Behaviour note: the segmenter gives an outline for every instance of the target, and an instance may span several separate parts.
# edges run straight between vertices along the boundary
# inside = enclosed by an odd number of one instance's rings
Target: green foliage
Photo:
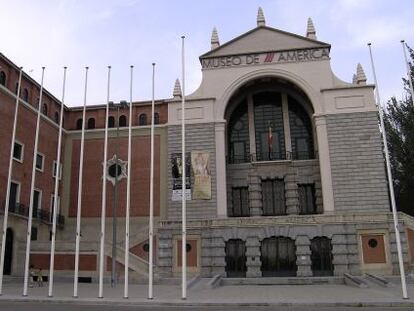
[[[384,112],[384,119],[388,142],[394,185],[395,194],[398,210],[414,215],[414,107],[410,91],[408,79],[403,78],[403,80],[406,98],[402,100],[398,100],[394,97],[389,100],[387,107]],[[414,60],[414,51],[408,47],[411,59],[410,66],[411,79],[414,79],[414,67],[412,63]]]

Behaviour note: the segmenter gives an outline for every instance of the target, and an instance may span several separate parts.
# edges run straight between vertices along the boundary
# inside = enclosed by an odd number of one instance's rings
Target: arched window
[[[28,102],[29,98],[29,93],[27,89],[25,87],[23,91],[23,95],[22,97],[25,102]]]
[[[297,268],[296,259],[296,248],[294,240],[286,237],[273,237],[269,238],[262,240],[260,249],[261,251],[261,269],[263,277],[283,277],[296,276]]]
[[[125,127],[127,124],[127,119],[125,115],[121,115],[119,118],[119,126],[121,127]]]
[[[332,261],[333,258],[332,253],[332,247],[331,240],[326,237],[317,237],[311,240],[311,265],[313,276],[332,276],[334,268]]]
[[[115,124],[115,118],[113,116],[109,116],[108,119],[108,127],[110,128],[114,128]]]
[[[89,118],[88,121],[88,129],[95,129],[95,118]]]
[[[56,111],[54,115],[54,120],[58,125],[60,121],[59,117],[59,113]]]
[[[249,138],[249,129],[248,118],[247,101],[243,100],[237,107],[233,112],[230,119],[229,124],[228,134],[229,150],[229,163],[239,163],[248,162],[250,153]]]
[[[154,113],[154,124],[159,124],[160,121],[159,117],[159,113]]]
[[[4,86],[6,85],[6,75],[4,71],[0,71],[0,84]]]
[[[145,114],[141,114],[139,117],[139,124],[140,126],[147,125],[147,115]]]
[[[15,94],[19,93],[18,92],[19,84],[20,83],[16,82],[15,87]]]
[[[42,112],[46,117],[48,114],[48,108],[47,104],[43,103],[42,108]]]
[[[77,120],[76,124],[76,128],[77,130],[81,130],[83,126],[83,119],[81,118]]]

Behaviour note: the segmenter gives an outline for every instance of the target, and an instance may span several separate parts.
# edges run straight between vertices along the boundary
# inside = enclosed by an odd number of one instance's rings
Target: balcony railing
[[[52,217],[52,213],[42,209],[33,209],[33,211],[32,215],[33,219],[37,219],[47,224],[51,225],[53,220]],[[19,203],[17,203],[14,205],[9,206],[9,213],[27,218],[28,218],[29,214],[29,207],[25,206],[26,205]],[[64,226],[65,221],[65,217],[63,215],[59,214],[58,213],[56,221],[57,220],[56,224],[59,226]],[[1,213],[4,213],[5,208],[5,204],[4,201],[1,207]]]
[[[232,164],[236,164],[254,162],[270,161],[289,160],[303,160],[318,159],[317,151],[311,152],[310,151],[298,152],[298,151],[293,153],[291,152],[275,152],[257,153],[241,155],[232,155],[227,158],[227,163]]]

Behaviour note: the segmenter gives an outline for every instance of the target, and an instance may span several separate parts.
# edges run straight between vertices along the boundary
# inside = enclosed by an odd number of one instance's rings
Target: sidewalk
[[[266,285],[230,285],[222,286],[212,289],[201,285],[187,290],[187,300],[181,300],[181,287],[177,285],[154,285],[154,300],[147,300],[148,287],[144,285],[130,284],[129,289],[129,299],[123,299],[123,284],[118,284],[116,288],[111,288],[109,284],[104,285],[104,298],[98,298],[98,284],[79,284],[79,298],[72,298],[73,290],[73,283],[55,283],[53,297],[47,297],[48,287],[46,283],[44,287],[29,288],[29,293],[27,297],[22,296],[23,284],[4,284],[3,293],[0,297],[0,301],[18,301],[55,302],[75,304],[96,304],[129,305],[133,304],[140,305],[146,304],[161,305],[190,305],[194,306],[211,305],[231,305],[284,306],[354,306],[387,306],[414,307],[414,284],[408,284],[408,293],[411,299],[405,300],[401,298],[401,288],[398,284],[394,287],[385,287],[375,286],[363,289],[345,285]]]

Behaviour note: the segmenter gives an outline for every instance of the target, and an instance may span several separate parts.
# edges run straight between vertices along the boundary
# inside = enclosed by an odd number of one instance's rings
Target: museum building
[[[341,81],[332,71],[330,61],[330,44],[318,40],[312,20],[308,20],[305,37],[266,26],[263,10],[258,10],[257,27],[221,45],[217,30],[213,29],[210,51],[200,56],[202,83],[195,92],[186,96],[186,156],[181,155],[181,87],[177,79],[171,98],[155,101],[155,172],[154,187],[155,235],[155,273],[157,278],[174,277],[181,274],[181,195],[187,197],[187,261],[189,274],[210,277],[220,274],[226,277],[284,277],[341,276],[345,273],[360,273],[399,274],[395,235],[389,201],[384,160],[373,85],[367,83],[363,69],[359,64],[351,82]],[[111,272],[113,221],[117,222],[116,256],[118,277],[122,279],[125,249],[126,167],[131,164],[131,189],[129,266],[132,280],[148,277],[148,238],[151,101],[133,102],[132,137],[132,162],[127,164],[128,132],[128,110],[118,103],[112,104],[108,120],[109,128],[108,163],[103,163],[105,123],[105,105],[87,106],[81,222],[80,278],[94,282],[98,275],[102,182],[102,164],[107,166],[106,244],[105,249],[107,275]],[[56,172],[57,147],[61,101],[45,90],[42,101],[39,147],[36,159],[36,176],[30,261],[36,268],[49,269],[50,243],[54,179],[60,178],[55,270],[58,275],[73,277],[82,119],[82,107],[64,107],[64,124],[62,150],[62,171]],[[32,161],[40,85],[24,73],[20,90],[16,140],[14,147],[4,274],[23,276]],[[0,205],[4,212],[8,168],[19,68],[0,53]],[[399,212],[404,262],[409,271],[414,263],[414,218]],[[183,169],[188,177],[184,188],[181,181]]]

